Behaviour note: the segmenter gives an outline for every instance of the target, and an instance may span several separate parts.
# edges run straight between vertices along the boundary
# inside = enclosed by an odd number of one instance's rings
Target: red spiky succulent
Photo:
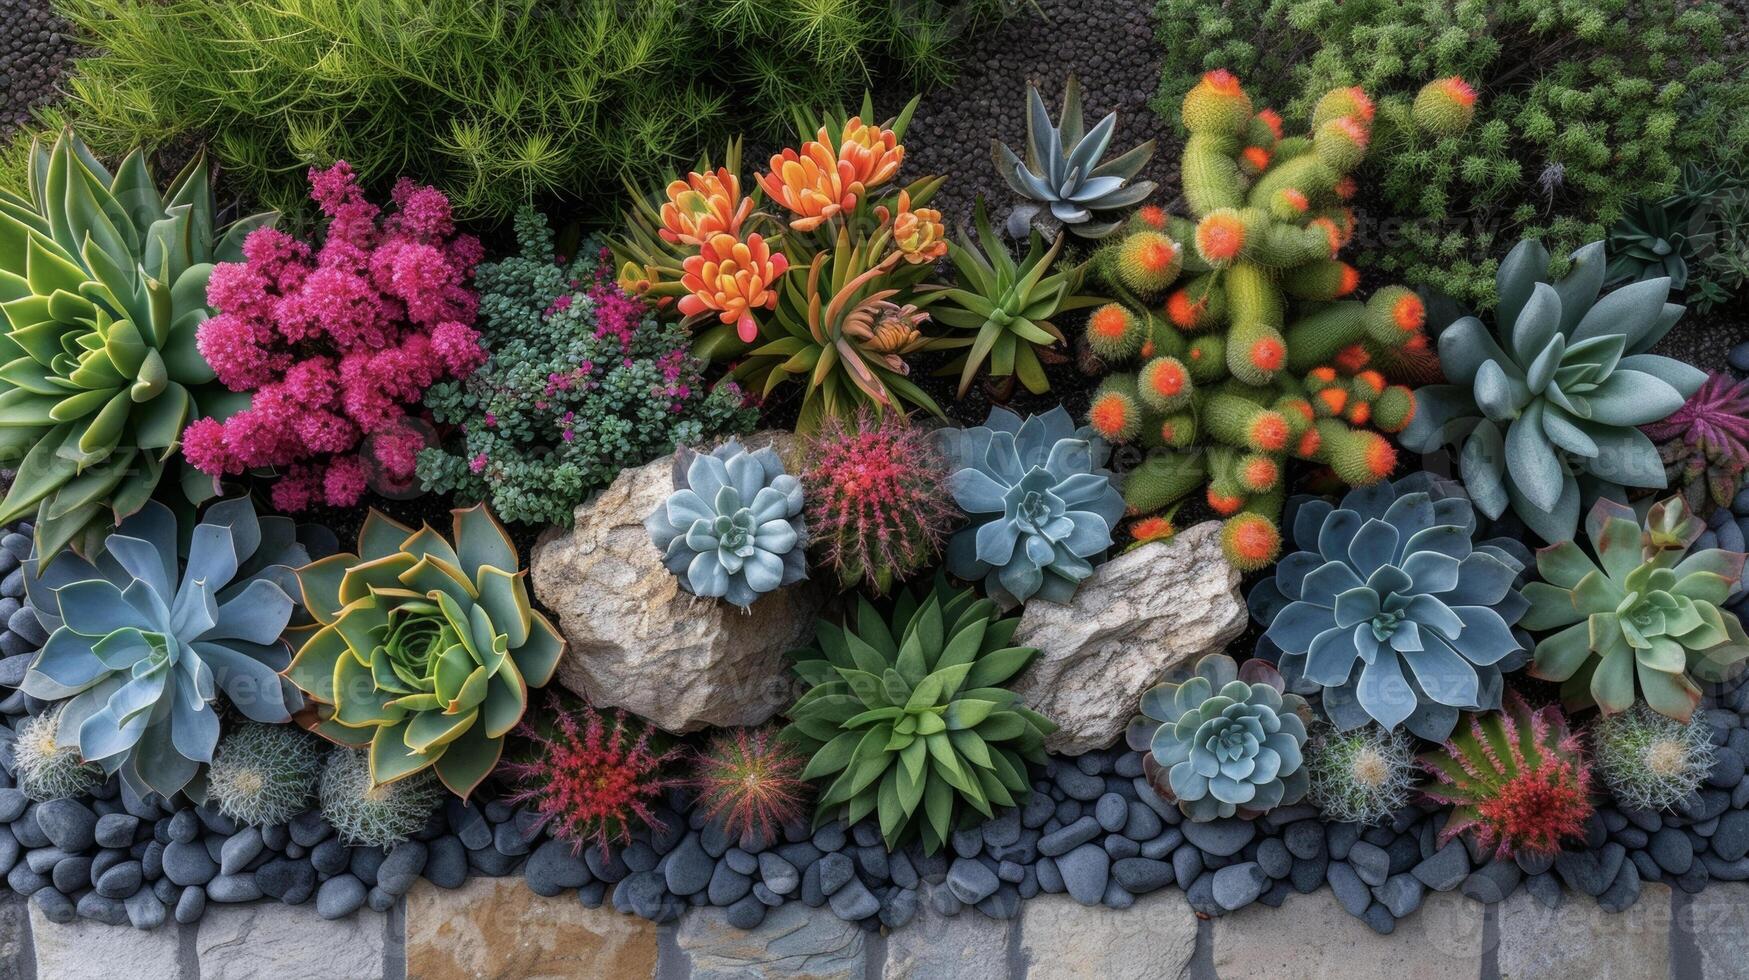
[[[726,834],[745,843],[769,844],[775,841],[783,825],[801,818],[812,787],[800,778],[808,758],[790,743],[779,738],[774,728],[742,728],[718,732],[695,759],[692,784],[697,793],[697,804],[711,821],[721,820]]]
[[[1640,427],[1648,437],[1658,442],[1669,486],[1680,490],[1692,510],[1703,516],[1716,507],[1728,506],[1743,483],[1749,464],[1749,380],[1737,380],[1725,373],[1713,372],[1691,398],[1666,419]]]
[[[948,474],[945,463],[922,429],[895,414],[875,417],[865,413],[852,421],[828,420],[806,446],[803,482],[808,491],[807,522],[812,540],[823,548],[822,559],[847,587],[862,582],[877,595],[889,591],[895,582],[933,561],[957,516],[945,488]]]
[[[513,790],[505,802],[531,805],[555,838],[571,844],[576,851],[594,844],[605,854],[611,844],[628,844],[636,828],[666,829],[652,807],[667,790],[685,785],[684,780],[667,772],[682,752],[678,747],[659,752],[651,744],[651,731],[617,710],[609,718],[582,701],[568,704],[554,696],[538,727],[524,720],[516,730],[527,751],[526,759],[504,762],[498,771],[510,781]]]
[[[1507,692],[1501,710],[1469,714],[1442,748],[1419,756],[1420,763],[1437,781],[1423,791],[1430,800],[1455,807],[1439,837],[1442,844],[1461,834],[1469,833],[1479,847],[1505,859],[1520,853],[1555,853],[1566,839],[1583,837],[1585,824],[1594,811],[1588,766],[1583,758],[1579,739],[1569,730],[1565,716],[1556,704],[1533,711],[1516,692]]]

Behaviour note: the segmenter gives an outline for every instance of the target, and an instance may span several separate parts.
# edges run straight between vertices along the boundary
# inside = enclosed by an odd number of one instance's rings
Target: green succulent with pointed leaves
[[[888,849],[919,836],[927,853],[935,853],[962,825],[994,817],[996,807],[1018,805],[1031,793],[1026,762],[1045,764],[1043,737],[1057,729],[1053,722],[1017,703],[1015,694],[999,686],[1021,672],[1039,651],[1010,644],[1020,618],[999,618],[995,604],[938,582],[933,592],[920,598],[902,593],[888,619],[862,599],[853,626],[819,622],[815,647],[794,653],[796,673],[810,688],[790,711],[791,723],[782,734],[812,755],[802,778],[821,781],[816,822],[841,815],[851,824],[874,812]]]
[[[1705,527],[1677,496],[1652,507],[1643,527],[1630,508],[1600,499],[1585,522],[1597,561],[1571,540],[1540,550],[1536,563],[1544,582],[1531,582],[1523,590],[1531,606],[1519,624],[1534,631],[1557,630],[1535,646],[1531,675],[1562,683],[1562,698],[1571,709],[1595,704],[1607,715],[1632,709],[1638,691],[1652,710],[1684,722],[1690,719],[1703,694],[1696,682],[1725,681],[1749,656],[1749,639],[1736,615],[1721,608],[1742,577],[1745,555],[1712,548],[1688,554]]]
[[[339,744],[368,749],[372,785],[388,784],[431,768],[455,794],[466,798],[498,763],[506,736],[524,716],[529,689],[549,682],[566,644],[546,618],[532,609],[515,546],[483,505],[454,511],[453,542],[427,526],[416,532],[372,510],[360,532],[359,551],[317,561],[298,570],[306,605],[321,628],[305,641],[285,673],[318,704],[308,726]]]
[[[249,231],[274,221],[274,214],[254,215],[223,229],[215,228],[215,206],[204,159],[197,156],[162,195],[138,150],[111,174],[69,129],[51,147],[33,146],[26,197],[0,189],[0,308],[6,324],[0,339],[0,460],[15,465],[18,475],[0,505],[0,524],[36,514],[37,554],[51,557],[69,542],[85,555],[98,552],[108,528],[145,505],[179,446],[182,431],[194,417],[227,415],[248,401],[213,384],[215,375],[196,347],[196,329],[207,316],[206,283],[216,261],[241,261],[241,243]],[[212,481],[183,466],[182,486],[195,503],[213,495]]]

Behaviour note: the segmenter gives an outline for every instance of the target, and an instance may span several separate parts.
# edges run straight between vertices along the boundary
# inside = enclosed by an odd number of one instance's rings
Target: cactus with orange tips
[[[1319,101],[1310,129],[1289,135],[1273,113],[1255,112],[1234,78],[1211,72],[1184,100],[1188,139],[1180,168],[1188,215],[1132,218],[1097,268],[1114,300],[1140,317],[1145,310],[1157,326],[1136,357],[1109,361],[1118,372],[1099,389],[1095,428],[1127,433],[1150,457],[1134,474],[1125,499],[1132,513],[1151,514],[1201,492],[1208,506],[1225,518],[1229,556],[1251,568],[1270,562],[1280,546],[1279,519],[1290,467],[1316,462],[1316,472],[1355,486],[1376,483],[1396,468],[1396,449],[1380,434],[1400,430],[1415,413],[1414,398],[1396,369],[1426,359],[1425,310],[1419,297],[1399,285],[1365,290],[1358,272],[1338,254],[1353,239],[1357,223],[1345,203],[1355,192],[1352,174],[1373,145],[1374,104],[1360,89],[1338,89]],[[1155,294],[1136,268],[1162,237],[1181,245],[1179,280]]]
[[[1474,88],[1457,75],[1429,82],[1419,91],[1412,105],[1412,117],[1416,125],[1436,135],[1449,137],[1465,132],[1473,119],[1477,94]]]
[[[1098,307],[1088,318],[1085,332],[1088,348],[1096,355],[1109,363],[1134,357],[1140,352],[1148,332],[1145,320],[1122,303],[1112,302]]]
[[[1151,299],[1162,295],[1177,279],[1182,269],[1182,247],[1164,232],[1152,230],[1143,230],[1128,235],[1118,243],[1111,257],[1115,273],[1119,281],[1140,296]]]
[[[1110,443],[1125,443],[1135,439],[1141,430],[1143,412],[1134,393],[1136,389],[1134,376],[1114,375],[1106,380],[1090,401],[1087,419],[1089,427],[1099,436]]]

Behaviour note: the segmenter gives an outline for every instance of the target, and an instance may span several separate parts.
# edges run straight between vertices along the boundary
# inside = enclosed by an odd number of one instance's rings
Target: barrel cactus
[[[681,586],[699,597],[722,598],[745,609],[762,594],[806,578],[806,526],[803,514],[804,496],[800,480],[786,473],[777,453],[769,447],[750,452],[732,438],[706,455],[683,449],[676,456],[673,468],[674,492],[646,518],[645,525],[667,568],[679,577]]]
[[[1112,545],[1112,531],[1124,512],[1123,500],[1105,466],[1110,447],[1096,437],[1076,430],[1067,412],[1060,406],[1045,414],[1023,419],[1004,408],[994,408],[984,426],[938,431],[939,443],[951,469],[948,489],[972,521],[950,539],[946,557],[948,569],[963,580],[984,580],[989,595],[1009,607],[1035,597],[1065,603],[1093,570],[1093,561]]]
[[[1012,190],[1030,203],[1017,206],[1011,214],[1007,231],[1016,238],[1025,238],[1032,223],[1042,223],[1052,234],[1061,227],[1082,238],[1103,238],[1121,227],[1121,219],[1098,220],[1096,213],[1132,208],[1154,192],[1154,182],[1133,180],[1152,157],[1155,142],[1150,140],[1102,163],[1116,127],[1116,112],[1109,113],[1089,130],[1084,129],[1082,98],[1078,81],[1072,75],[1066,82],[1062,114],[1054,125],[1036,87],[1028,86],[1027,140],[1024,159],[1000,141],[991,141],[995,167]]]
[[[1604,499],[1597,502],[1586,520],[1586,532],[1596,554],[1595,562],[1575,541],[1565,541],[1538,551],[1537,566],[1543,580],[1524,587],[1531,606],[1522,624],[1535,631],[1559,630],[1536,644],[1530,673],[1562,684],[1562,700],[1570,707],[1599,706],[1606,715],[1632,709],[1638,692],[1653,710],[1681,721],[1690,720],[1703,695],[1697,683],[1725,681],[1749,656],[1749,639],[1735,614],[1720,609],[1741,578],[1746,555],[1717,549],[1688,552],[1705,528],[1678,496],[1653,506],[1643,526],[1630,508]]]
[[[1254,588],[1248,600],[1255,618],[1267,625],[1268,644],[1280,651],[1280,667],[1294,691],[1321,692],[1323,709],[1340,731],[1375,721],[1388,730],[1403,724],[1421,738],[1437,741],[1449,736],[1461,710],[1497,707],[1502,691],[1501,670],[1523,648],[1511,629],[1529,604],[1515,584],[1525,565],[1504,543],[1473,541],[1477,520],[1472,504],[1454,484],[1418,474],[1400,481],[1352,490],[1337,508],[1322,500],[1302,501],[1294,516],[1293,535],[1302,549],[1282,559],[1273,577]]]
[[[1162,683],[1143,693],[1140,714],[1129,726],[1127,737],[1130,748],[1149,753],[1144,761],[1151,782],[1190,819],[1198,822],[1234,816],[1250,817],[1302,800],[1309,789],[1309,774],[1302,761],[1312,711],[1302,697],[1285,691],[1284,679],[1265,661],[1253,659],[1241,666],[1224,654],[1209,654],[1198,661],[1193,676],[1181,683]]]
[[[1700,388],[1706,377],[1702,371],[1669,358],[1646,353],[1678,320],[1685,308],[1667,301],[1671,282],[1662,277],[1629,284],[1601,295],[1608,261],[1601,241],[1575,251],[1570,272],[1557,282],[1548,280],[1549,255],[1539,242],[1525,240],[1501,262],[1497,278],[1499,301],[1493,334],[1475,317],[1461,317],[1439,334],[1439,362],[1450,384],[1426,386],[1415,393],[1420,409],[1400,437],[1405,447],[1431,453],[1447,442],[1458,443],[1463,481],[1482,512],[1495,519],[1509,508],[1534,532],[1550,543],[1572,539],[1585,503],[1602,495],[1619,496],[1623,487],[1664,488],[1667,478],[1656,447],[1636,426],[1664,419]]]
[[[482,505],[453,511],[453,541],[427,526],[415,531],[371,510],[361,529],[357,553],[338,554],[300,568],[297,573],[309,611],[319,626],[302,644],[285,674],[318,704],[309,727],[337,744],[368,749],[370,782],[378,787],[431,769],[453,793],[466,798],[499,762],[506,736],[524,716],[530,687],[543,687],[552,676],[566,643],[543,615],[532,609],[517,551],[505,531]]]
[[[141,793],[203,795],[204,769],[212,760],[220,732],[218,698],[253,721],[285,723],[303,703],[296,690],[279,675],[292,658],[283,634],[298,621],[295,568],[308,562],[311,555],[290,518],[257,516],[247,497],[216,502],[192,529],[184,558],[178,559],[182,530],[170,508],[151,500],[107,536],[105,557],[95,564],[70,555],[45,566],[36,557],[24,564],[26,589],[39,618],[51,634],[21,684],[26,693],[47,700],[67,699],[59,720],[59,740]]]
[[[51,557],[67,544],[93,555],[114,523],[139,510],[152,495],[167,465],[182,479],[172,462],[186,424],[202,415],[224,416],[247,401],[213,384],[215,375],[196,347],[197,326],[207,318],[207,282],[216,261],[239,261],[246,233],[273,220],[272,213],[246,217],[221,230],[204,160],[198,155],[161,195],[140,151],[135,151],[111,174],[69,129],[50,147],[35,145],[29,158],[29,199],[0,189],[0,303],[8,329],[0,339],[0,460],[19,471],[0,506],[0,525],[34,513],[38,555]],[[196,503],[212,495],[212,483],[194,476],[181,482]]]
[[[809,688],[789,711],[791,721],[781,735],[811,756],[801,778],[820,782],[816,823],[841,815],[851,825],[873,813],[889,850],[908,839],[920,837],[926,853],[936,853],[955,831],[995,816],[995,808],[1022,803],[1032,791],[1026,763],[1045,764],[1043,741],[1057,726],[1017,702],[1016,695],[1000,686],[1022,671],[1039,651],[1010,644],[1020,618],[999,618],[994,603],[938,581],[932,593],[900,595],[889,620],[862,599],[853,625],[820,621],[812,648],[794,652],[796,674]]]

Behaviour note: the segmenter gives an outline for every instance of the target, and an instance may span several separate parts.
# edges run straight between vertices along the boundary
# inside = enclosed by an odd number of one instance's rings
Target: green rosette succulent
[[[1601,241],[1574,252],[1569,273],[1559,281],[1548,281],[1549,255],[1539,242],[1525,240],[1500,263],[1497,281],[1499,300],[1493,332],[1474,316],[1459,318],[1438,335],[1439,361],[1449,383],[1416,390],[1418,410],[1399,438],[1408,449],[1432,453],[1448,442],[1458,445],[1463,483],[1480,510],[1496,519],[1509,508],[1534,532],[1550,543],[1572,539],[1585,503],[1601,496],[1620,497],[1624,487],[1664,488],[1667,478],[1655,444],[1636,427],[1668,417],[1702,386],[1706,373],[1681,362],[1646,352],[1680,319],[1685,307],[1667,302],[1671,281],[1662,277],[1631,283],[1604,294],[1608,263]]]
[[[874,812],[889,850],[910,838],[920,837],[926,854],[938,851],[956,829],[994,816],[996,807],[1018,805],[1031,793],[1026,763],[1045,764],[1043,737],[1057,729],[1053,722],[1017,703],[1015,694],[999,686],[1021,672],[1039,651],[1010,644],[1020,618],[1000,618],[993,602],[939,582],[923,599],[901,593],[889,620],[861,599],[854,626],[820,621],[814,647],[793,653],[796,673],[809,688],[793,707],[783,736],[811,755],[801,778],[821,781],[816,823],[841,815],[852,824]]]
[[[1150,782],[1191,820],[1200,822],[1235,816],[1250,818],[1279,806],[1300,802],[1309,790],[1310,776],[1302,761],[1311,711],[1303,697],[1285,692],[1284,679],[1265,661],[1253,659],[1241,666],[1224,654],[1210,654],[1198,660],[1194,674],[1182,683],[1162,683],[1142,695],[1141,714],[1130,723],[1126,739],[1133,749],[1147,753],[1143,765]]]
[[[326,542],[300,531],[288,517],[257,517],[247,497],[216,502],[192,529],[182,529],[169,507],[151,500],[108,535],[104,556],[95,562],[68,555],[45,567],[35,557],[24,564],[24,583],[38,619],[50,635],[21,684],[26,694],[46,700],[66,700],[59,717],[59,744],[77,747],[81,758],[119,776],[136,792],[204,798],[205,768],[211,762],[220,735],[219,698],[251,721],[284,724],[303,706],[300,694],[279,675],[292,659],[286,631],[300,627],[295,568],[326,552]]]
[[[388,784],[431,768],[454,794],[467,797],[499,762],[505,738],[525,713],[529,689],[549,682],[566,644],[546,618],[532,609],[517,551],[504,530],[482,505],[454,511],[453,543],[426,525],[416,532],[372,510],[361,529],[358,552],[335,555],[297,570],[306,604],[320,628],[303,643],[285,674],[318,704],[307,724],[316,732],[342,745],[368,749],[372,785]]]
[[[97,552],[108,529],[146,504],[179,445],[183,430],[194,417],[228,415],[247,401],[213,384],[215,375],[196,347],[197,326],[207,317],[206,286],[215,261],[242,261],[241,246],[247,233],[275,219],[272,213],[243,218],[225,229],[215,228],[215,205],[203,157],[197,156],[161,195],[140,151],[135,151],[111,174],[68,129],[49,147],[34,145],[29,168],[29,198],[0,189],[0,307],[7,328],[0,336],[0,462],[16,465],[17,476],[0,505],[0,524],[35,513],[37,554],[51,557],[69,542],[85,555]],[[199,502],[213,495],[212,481],[183,466],[181,479],[191,501]]]
[[[1527,584],[1523,592],[1531,604],[1520,625],[1535,631],[1560,630],[1537,643],[1530,671],[1534,676],[1562,683],[1562,696],[1569,709],[1597,705],[1606,715],[1626,711],[1636,702],[1636,687],[1651,709],[1681,721],[1688,721],[1703,696],[1696,682],[1724,681],[1749,655],[1749,640],[1736,616],[1720,609],[1741,577],[1746,555],[1717,549],[1687,553],[1704,528],[1679,496],[1653,506],[1643,526],[1628,506],[1600,500],[1587,517],[1586,530],[1597,560],[1571,540],[1539,550],[1536,565],[1544,581]]]

